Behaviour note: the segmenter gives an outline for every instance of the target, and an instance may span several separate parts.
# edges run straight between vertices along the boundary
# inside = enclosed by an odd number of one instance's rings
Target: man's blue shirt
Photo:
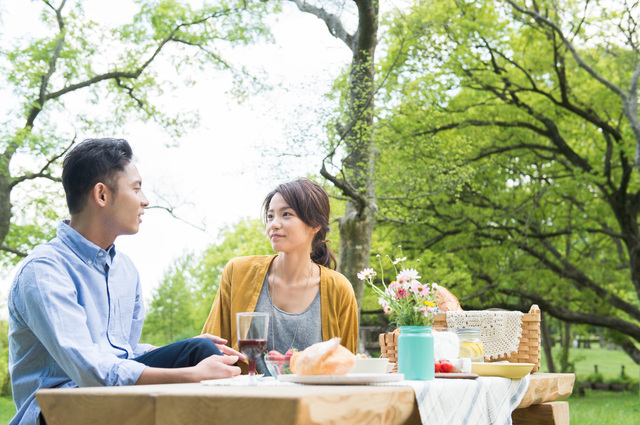
[[[13,282],[8,299],[9,317],[9,369],[11,376],[13,396],[18,411],[10,424],[36,424],[40,410],[35,399],[37,389],[58,387],[134,385],[146,366],[131,359],[146,353],[152,346],[138,343],[143,326],[144,308],[142,292],[138,273],[130,258],[117,252],[112,244],[106,251],[87,240],[64,221],[57,227],[57,237],[45,244],[38,246],[24,261]]]

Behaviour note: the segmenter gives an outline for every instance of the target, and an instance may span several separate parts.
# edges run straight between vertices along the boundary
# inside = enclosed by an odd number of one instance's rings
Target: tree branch
[[[343,41],[350,50],[354,51],[354,37],[346,31],[339,17],[328,12],[322,8],[318,8],[305,2],[304,0],[290,0],[297,6],[300,11],[311,14],[324,21],[331,35]]]
[[[596,326],[600,326],[620,331],[628,335],[633,336],[636,340],[640,340],[640,326],[636,325],[629,321],[615,317],[575,311],[559,307],[536,293],[529,292],[518,289],[498,289],[498,291],[507,295],[515,295],[524,297],[539,305],[540,309],[561,320],[572,323],[589,324]]]
[[[0,251],[4,251],[7,252],[12,253],[20,257],[26,257],[28,254],[18,250],[14,248],[3,245],[0,245]]]
[[[69,144],[63,151],[49,159],[39,172],[27,174],[13,179],[9,185],[9,190],[13,189],[18,184],[27,180],[32,180],[38,178],[46,178],[55,182],[60,182],[61,178],[51,176],[47,171],[51,165],[67,153],[70,148],[74,145],[77,138],[77,133]]]

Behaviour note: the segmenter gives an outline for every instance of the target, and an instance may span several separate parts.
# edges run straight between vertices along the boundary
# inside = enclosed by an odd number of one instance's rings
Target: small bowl
[[[372,373],[377,374],[382,373],[386,373],[389,360],[388,358],[356,358],[355,365],[351,373]]]
[[[268,355],[264,357],[265,363],[269,372],[273,376],[288,374],[292,373],[290,369],[290,363],[289,359],[283,360],[282,361],[282,357],[273,359]]]

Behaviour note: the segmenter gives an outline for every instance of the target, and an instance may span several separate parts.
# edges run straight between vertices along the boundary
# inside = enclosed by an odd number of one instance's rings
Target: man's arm
[[[134,384],[146,366],[131,360],[119,358],[112,353],[103,351],[92,337],[88,326],[87,313],[84,307],[79,304],[78,300],[81,295],[77,293],[75,286],[69,282],[70,278],[67,270],[50,258],[38,258],[25,265],[18,276],[17,290],[19,294],[14,301],[16,309],[31,331],[43,345],[55,361],[78,386],[115,385],[127,385]]]
[[[230,378],[238,375],[242,372],[239,367],[233,366],[238,360],[238,356],[220,356],[214,355],[203,360],[195,366],[191,367],[171,369],[148,367],[143,371],[135,385],[175,383],[199,382],[203,380],[211,379]]]

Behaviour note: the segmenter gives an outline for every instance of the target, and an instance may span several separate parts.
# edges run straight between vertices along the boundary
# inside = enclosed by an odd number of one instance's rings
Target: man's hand
[[[235,356],[241,360],[246,361],[247,359],[245,355],[225,345],[227,342],[227,340],[214,335],[208,334],[202,334],[195,337],[196,338],[207,338],[214,342],[220,351],[224,354],[228,356]]]
[[[193,371],[196,377],[196,381],[211,379],[231,378],[241,374],[241,368],[232,365],[238,361],[238,356],[222,356],[214,355],[204,359],[199,363],[193,367]]]

